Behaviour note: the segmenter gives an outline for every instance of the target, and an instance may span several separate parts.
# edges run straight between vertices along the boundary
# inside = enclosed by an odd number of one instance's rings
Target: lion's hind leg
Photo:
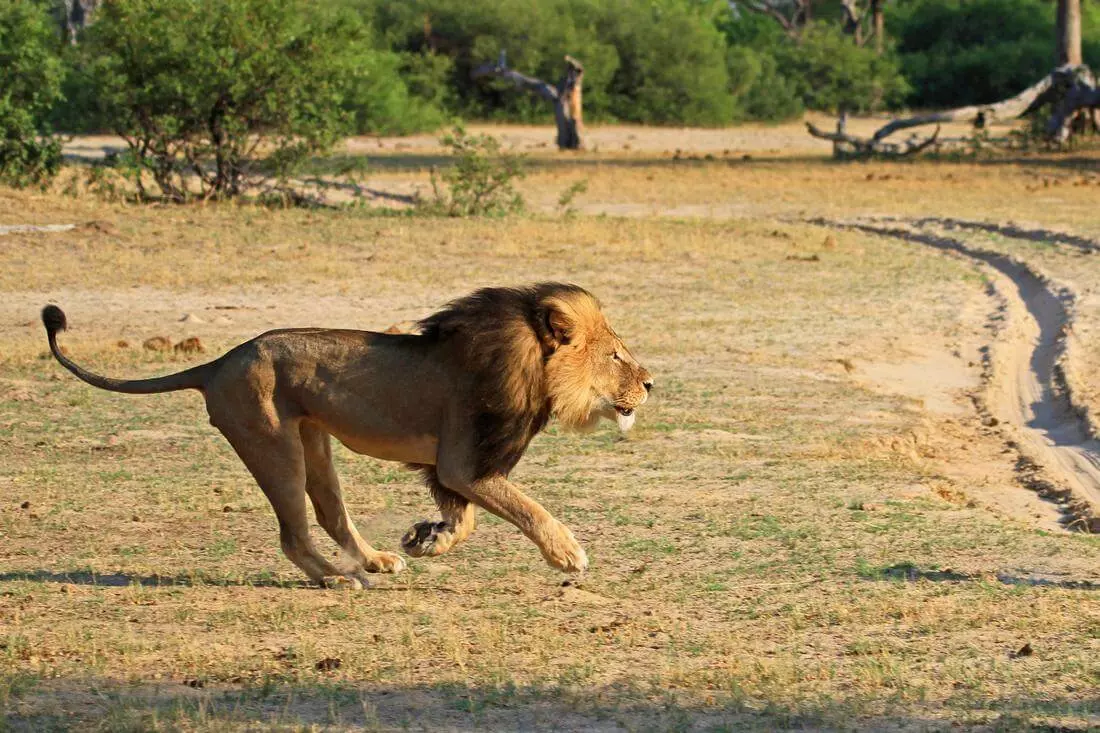
[[[413,525],[403,537],[401,543],[404,551],[412,557],[438,556],[444,553],[468,537],[476,527],[476,506],[461,496],[446,488],[440,483],[433,467],[425,466],[422,470],[433,497],[442,514],[442,521],[422,521]]]
[[[332,460],[330,436],[320,428],[304,420],[299,428],[305,453],[306,483],[305,487],[313,506],[319,523],[329,535],[341,548],[347,557],[357,565],[359,569],[374,573],[398,573],[406,568],[405,561],[395,553],[378,551],[366,542],[358,532],[345,506],[338,478]]]
[[[296,423],[272,425],[269,420],[246,421],[239,411],[231,415],[211,410],[211,421],[225,436],[266,495],[274,510],[279,524],[281,548],[288,559],[301,569],[311,580],[325,587],[344,586],[359,588],[363,586],[354,569],[339,568],[321,555],[310,537],[306,500],[306,467],[303,446]]]

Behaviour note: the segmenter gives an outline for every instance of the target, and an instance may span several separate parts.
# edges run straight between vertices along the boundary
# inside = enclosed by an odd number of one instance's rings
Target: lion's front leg
[[[527,496],[502,476],[494,476],[467,482],[454,482],[465,484],[454,489],[472,502],[515,525],[538,546],[544,558],[551,566],[564,572],[583,572],[589,567],[586,553],[566,526],[555,518],[534,500]]]

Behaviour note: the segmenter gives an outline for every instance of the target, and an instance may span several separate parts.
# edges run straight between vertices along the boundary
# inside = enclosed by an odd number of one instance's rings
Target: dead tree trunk
[[[875,39],[875,48],[877,55],[881,56],[884,51],[885,30],[884,25],[884,15],[883,8],[884,0],[871,0],[872,29],[872,33]]]
[[[1081,11],[1080,0],[1058,0],[1057,17],[1057,42],[1058,62],[1060,66],[1068,65],[1077,66],[1083,64],[1081,40]]]
[[[808,130],[811,135],[834,142],[834,155],[846,158],[856,157],[909,155],[924,149],[936,141],[936,134],[924,141],[914,141],[901,145],[885,143],[885,139],[898,131],[925,125],[953,122],[967,122],[980,129],[993,123],[1016,119],[1035,112],[1048,103],[1053,111],[1047,123],[1047,133],[1054,141],[1063,142],[1072,134],[1072,123],[1079,110],[1100,107],[1100,89],[1091,71],[1085,66],[1064,66],[1056,69],[1039,82],[1012,98],[991,104],[971,106],[894,120],[878,129],[870,138],[858,138],[846,134],[841,126],[836,133],[825,132],[808,122]]]
[[[875,47],[877,55],[882,55],[884,47],[884,31],[883,0],[869,0],[866,9],[862,9],[858,0],[840,0],[843,13],[843,28],[845,33],[852,36],[855,45],[862,47],[873,36],[875,40]],[[865,33],[864,24],[869,14],[870,19],[869,28]]]
[[[582,65],[570,56],[565,56],[565,70],[562,78],[556,87],[542,80],[522,74],[507,67],[505,53],[502,51],[496,64],[485,64],[474,69],[471,75],[475,79],[488,76],[506,79],[513,82],[516,87],[524,89],[549,101],[554,105],[555,118],[557,129],[557,147],[563,150],[577,150],[583,147],[582,85],[584,70]]]
[[[101,0],[63,0],[56,6],[59,13],[62,27],[67,43],[76,46],[78,33],[91,24],[93,15]]]
[[[844,32],[852,36],[856,46],[863,46],[864,42],[862,27],[862,12],[859,8],[855,0],[842,0],[842,8],[844,15],[843,26]]]

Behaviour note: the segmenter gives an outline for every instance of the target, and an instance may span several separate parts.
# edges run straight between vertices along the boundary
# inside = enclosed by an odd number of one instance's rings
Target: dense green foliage
[[[0,176],[23,185],[48,180],[61,158],[48,129],[119,131],[134,141],[140,165],[166,185],[186,168],[219,171],[207,185],[232,192],[251,175],[252,148],[262,131],[277,173],[286,173],[304,155],[324,148],[343,133],[404,133],[436,129],[453,118],[548,122],[553,112],[545,101],[495,78],[472,79],[470,71],[506,52],[509,67],[553,83],[561,77],[565,53],[584,63],[584,111],[586,120],[717,126],[743,120],[781,120],[811,109],[863,112],[907,106],[942,107],[1007,98],[1042,77],[1054,63],[1054,3],[1047,0],[890,0],[887,4],[885,54],[857,45],[841,29],[839,0],[815,1],[813,22],[793,39],[774,20],[720,0],[351,0],[115,0],[103,4],[75,50],[62,45],[57,22],[46,14],[49,0],[0,0]],[[1100,64],[1100,7],[1084,6],[1085,62]],[[178,196],[178,181],[167,189]]]
[[[1055,63],[1055,3],[1044,0],[905,0],[889,5],[886,20],[888,30],[895,40],[902,70],[910,85],[909,104],[921,107],[946,107],[995,101],[1012,96],[1045,76]],[[1087,64],[1100,64],[1100,9],[1085,3],[1083,7],[1083,52]]]
[[[0,0],[0,182],[14,186],[45,185],[57,174],[61,163],[60,143],[48,134],[45,122],[50,110],[60,98],[63,67],[59,52],[60,43],[51,18],[43,4],[30,0]]]
[[[103,6],[80,46],[81,72],[100,123],[128,140],[139,189],[144,175],[151,176],[165,196],[179,201],[193,195],[220,197],[238,195],[262,180],[286,180],[307,157],[325,149],[360,124],[392,114],[392,108],[408,101],[390,59],[371,48],[369,32],[356,13],[333,6],[317,6],[308,0],[116,0]],[[370,96],[372,105],[360,104],[362,96]]]
[[[688,122],[696,124],[722,124],[729,121],[733,108],[724,61],[725,41],[712,22],[710,5],[676,1],[633,3],[626,0],[411,0],[401,3],[366,0],[357,3],[392,49],[405,54],[430,54],[447,59],[439,67],[435,82],[454,91],[449,103],[453,112],[467,117],[545,120],[550,112],[544,101],[515,91],[508,83],[471,81],[470,71],[478,65],[496,60],[501,50],[505,50],[510,67],[556,84],[564,69],[563,56],[569,54],[585,63],[585,108],[589,118],[652,122]]]

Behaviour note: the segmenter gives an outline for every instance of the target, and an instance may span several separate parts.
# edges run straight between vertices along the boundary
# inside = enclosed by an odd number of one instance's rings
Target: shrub
[[[727,67],[735,106],[734,120],[759,120],[776,121],[794,118],[802,114],[804,110],[802,96],[796,84],[782,74],[777,60],[772,54],[744,46],[732,46],[727,53]]]
[[[59,172],[62,158],[60,142],[50,135],[45,122],[51,108],[60,97],[63,68],[58,50],[59,37],[45,6],[33,0],[0,0],[0,182],[17,187],[48,184]]]
[[[433,200],[426,207],[429,212],[458,217],[483,216],[500,216],[522,211],[525,205],[522,196],[514,189],[514,182],[524,176],[523,159],[519,156],[501,152],[499,141],[488,135],[469,135],[462,127],[456,127],[453,132],[441,138],[441,143],[450,150],[455,164],[439,173],[432,171]]]
[[[774,20],[753,13],[744,12],[720,17],[715,21],[729,43],[726,62],[739,118],[777,120],[798,116],[806,108],[835,112],[842,107],[850,111],[865,112],[891,106],[901,101],[908,88],[893,55],[878,56],[872,48],[856,46],[850,36],[843,33],[837,23],[815,22],[803,30],[799,41],[788,37]]]
[[[323,152],[354,127],[395,116],[403,91],[392,83],[393,59],[373,49],[369,30],[358,16],[339,4],[315,4],[307,0],[116,0],[103,5],[81,45],[82,66],[99,116],[107,127],[125,138],[143,174],[136,178],[140,194],[144,195],[144,178],[150,175],[164,196],[172,200],[233,197],[248,191],[289,191],[288,181],[311,156]],[[382,100],[372,108],[364,99]]]
[[[804,105],[811,109],[835,112],[842,108],[852,112],[865,113],[900,103],[910,88],[900,72],[896,61],[892,55],[879,56],[872,48],[855,46],[851,37],[843,33],[839,27],[822,23],[813,23],[803,31],[800,44],[789,43],[778,48],[775,54],[777,62],[787,80],[798,92]]]

